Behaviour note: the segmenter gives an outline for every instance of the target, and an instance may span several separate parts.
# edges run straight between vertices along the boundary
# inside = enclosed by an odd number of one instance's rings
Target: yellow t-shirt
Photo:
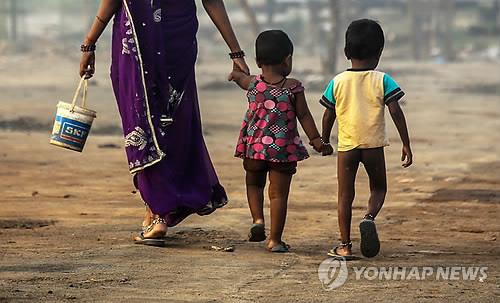
[[[331,81],[326,89],[320,102],[326,107],[335,110],[338,122],[338,151],[349,151],[357,148],[364,149],[383,147],[388,145],[388,141],[385,128],[385,117],[384,119],[385,106],[391,102],[400,100],[404,95],[404,93],[396,82],[388,75],[382,72],[371,70],[349,70],[338,75]]]

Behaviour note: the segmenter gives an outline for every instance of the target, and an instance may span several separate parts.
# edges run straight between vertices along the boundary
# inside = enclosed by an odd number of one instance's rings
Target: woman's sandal
[[[335,259],[342,259],[346,261],[351,261],[357,259],[356,256],[352,255],[353,254],[347,255],[342,255],[338,253],[338,249],[348,247],[350,250],[352,247],[352,242],[348,242],[350,243],[342,243],[339,245],[330,250],[327,254],[329,256]]]
[[[248,234],[249,240],[249,242],[261,242],[267,239],[265,232],[265,225],[263,224],[253,224],[250,229],[249,236]]]
[[[144,235],[149,232],[153,230],[154,226],[158,224],[167,224],[166,220],[162,218],[155,218],[149,226],[143,226],[143,230],[140,234],[140,235],[134,238],[134,240],[135,244],[139,244],[144,245],[161,247],[165,246],[166,243],[165,238],[166,232],[159,232],[153,235],[154,236],[145,237]]]
[[[278,244],[274,246],[273,247],[268,249],[271,253],[288,253],[290,248],[290,246],[284,242],[283,241]]]
[[[360,223],[359,226],[361,237],[360,249],[363,256],[370,258],[374,257],[379,254],[380,248],[380,243],[377,232],[375,222],[374,223],[375,218],[371,214],[367,214]]]

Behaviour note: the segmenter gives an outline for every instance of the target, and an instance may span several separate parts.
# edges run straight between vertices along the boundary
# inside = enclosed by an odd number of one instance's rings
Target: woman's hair
[[[379,56],[381,51],[384,47],[385,42],[383,30],[379,23],[373,20],[365,19],[360,19],[352,22],[349,26],[346,33],[346,38],[345,53],[348,59],[354,59],[363,60],[375,58]]]
[[[258,37],[256,41],[256,60],[259,65],[277,65],[283,63],[288,56],[293,54],[294,47],[292,42],[286,33],[280,30],[269,30],[261,33]]]

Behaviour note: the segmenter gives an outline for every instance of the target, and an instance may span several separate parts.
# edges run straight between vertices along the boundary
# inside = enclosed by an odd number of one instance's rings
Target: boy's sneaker
[[[359,226],[361,236],[361,240],[360,249],[363,256],[370,258],[377,256],[380,250],[380,243],[377,232],[376,227],[373,216],[368,213],[360,223]]]

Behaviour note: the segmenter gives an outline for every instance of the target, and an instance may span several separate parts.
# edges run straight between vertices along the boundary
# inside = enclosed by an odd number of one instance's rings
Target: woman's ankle
[[[154,216],[156,217],[152,222],[150,226],[147,230],[144,231],[144,236],[147,237],[154,237],[163,236],[167,233],[168,229],[167,222],[162,218],[158,216]]]

